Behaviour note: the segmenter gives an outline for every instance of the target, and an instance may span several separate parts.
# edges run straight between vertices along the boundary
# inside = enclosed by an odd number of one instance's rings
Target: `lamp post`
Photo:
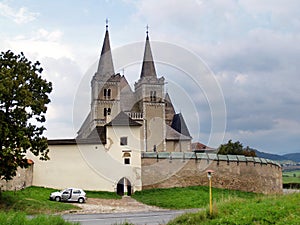
[[[207,170],[206,173],[207,171],[207,176],[209,180],[209,201],[210,211],[210,215],[212,215],[212,173],[214,173],[214,171],[212,170]]]

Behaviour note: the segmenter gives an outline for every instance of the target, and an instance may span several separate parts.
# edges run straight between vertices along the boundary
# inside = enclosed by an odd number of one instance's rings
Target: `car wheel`
[[[58,196],[56,196],[55,199],[55,201],[60,202],[61,200],[62,199]]]
[[[84,199],[83,198],[79,198],[78,201],[80,203],[84,203]]]

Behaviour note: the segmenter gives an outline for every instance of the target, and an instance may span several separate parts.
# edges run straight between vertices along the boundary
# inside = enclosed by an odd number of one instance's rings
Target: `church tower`
[[[90,112],[78,132],[77,140],[85,142],[99,142],[105,144],[112,134],[107,131],[110,124],[118,126],[127,124],[128,126],[139,125],[139,134],[136,139],[139,141],[139,150],[150,152],[178,151],[189,150],[191,138],[182,115],[176,114],[169,94],[165,92],[165,78],[157,76],[155,65],[153,58],[148,31],[146,33],[146,39],[142,64],[139,80],[134,85],[134,92],[131,88],[124,75],[116,74],[114,68],[108,29],[107,23],[106,26],[105,35],[97,70],[91,81],[91,107]],[[128,136],[128,132],[123,130],[120,139]],[[121,124],[115,122],[121,119]],[[114,142],[123,143],[119,140]]]
[[[142,135],[144,142],[144,151],[166,151],[165,132],[165,120],[164,87],[165,81],[164,77],[158,78],[156,72],[151,49],[149,38],[148,31],[147,31],[145,47],[143,60],[141,72],[139,80],[135,84],[135,88],[136,100],[143,115],[143,128]]]
[[[120,88],[121,74],[115,74],[112,57],[109,38],[108,25],[106,25],[106,29],[105,36],[102,49],[97,71],[94,76],[91,82],[92,92],[91,101],[91,110],[94,126],[102,126],[107,123],[113,118],[120,112]]]
[[[120,74],[115,74],[113,63],[108,30],[108,26],[106,23],[106,30],[104,40],[100,57],[97,70],[93,77],[91,81],[91,109],[90,113],[88,117],[79,131],[77,135],[81,138],[88,138],[95,129],[100,130],[103,134],[104,125],[110,122],[120,111],[120,83],[122,78]]]

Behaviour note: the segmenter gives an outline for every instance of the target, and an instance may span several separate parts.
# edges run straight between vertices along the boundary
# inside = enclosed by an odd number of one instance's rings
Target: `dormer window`
[[[150,91],[150,101],[152,102],[156,102],[156,91]]]

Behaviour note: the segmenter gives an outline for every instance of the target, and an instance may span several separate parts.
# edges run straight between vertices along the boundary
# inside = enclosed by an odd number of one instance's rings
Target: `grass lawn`
[[[293,171],[283,171],[283,183],[300,183],[300,170],[295,170]]]
[[[60,216],[42,215],[43,214],[51,214],[61,212],[68,210],[75,210],[79,208],[69,203],[65,203],[52,201],[49,200],[49,196],[51,192],[58,191],[50,188],[34,187],[29,187],[25,189],[18,191],[7,191],[1,192],[0,199],[0,225],[4,224],[7,225],[37,225],[35,224],[44,225],[67,225],[80,224],[78,223],[73,223],[64,221]],[[122,198],[115,193],[106,192],[86,191],[88,198],[96,198],[115,199]],[[25,215],[37,215],[31,219],[30,219]]]
[[[49,196],[51,192],[55,191],[57,190],[49,188],[33,187],[28,187],[23,190],[17,191],[6,191],[2,192],[0,199],[0,211],[18,211],[26,213],[31,215],[43,213],[44,214],[49,214],[69,210],[74,209],[78,209],[77,207],[67,203],[54,202],[49,200]]]
[[[0,200],[0,211],[17,211],[23,212],[30,215],[39,214],[50,214],[64,211],[69,210],[75,210],[79,208],[69,203],[65,203],[52,201],[49,200],[49,196],[51,192],[57,191],[57,190],[49,188],[36,187],[32,186],[34,187],[29,187],[19,191],[5,191],[1,193]],[[117,194],[108,192],[99,192],[87,191],[87,198],[99,198],[112,199],[121,198]]]
[[[194,213],[185,214],[168,223],[168,225],[187,225],[210,224],[270,224],[295,225],[300,223],[300,204],[299,206],[300,193],[294,194],[278,196],[262,196],[249,199],[234,198],[214,205],[214,211],[212,216],[209,215],[208,209]]]
[[[93,198],[110,199],[120,199],[123,198],[119,195],[118,195],[114,192],[97,191],[85,191],[88,198]]]
[[[81,225],[78,223],[68,222],[63,220],[63,218],[58,216],[40,215],[37,216],[32,218],[28,218],[25,213],[17,212],[10,212],[6,213],[4,212],[0,212],[0,224],[3,225]]]
[[[144,203],[145,204],[152,205],[164,208],[177,209],[201,208],[206,207],[209,203],[209,188],[204,186],[196,186],[192,187],[180,188],[158,189],[154,189],[146,190],[136,192],[131,196],[136,200]],[[216,202],[221,202],[233,198],[251,199],[260,195],[258,194],[238,191],[222,189],[212,188],[213,196],[213,200]]]

